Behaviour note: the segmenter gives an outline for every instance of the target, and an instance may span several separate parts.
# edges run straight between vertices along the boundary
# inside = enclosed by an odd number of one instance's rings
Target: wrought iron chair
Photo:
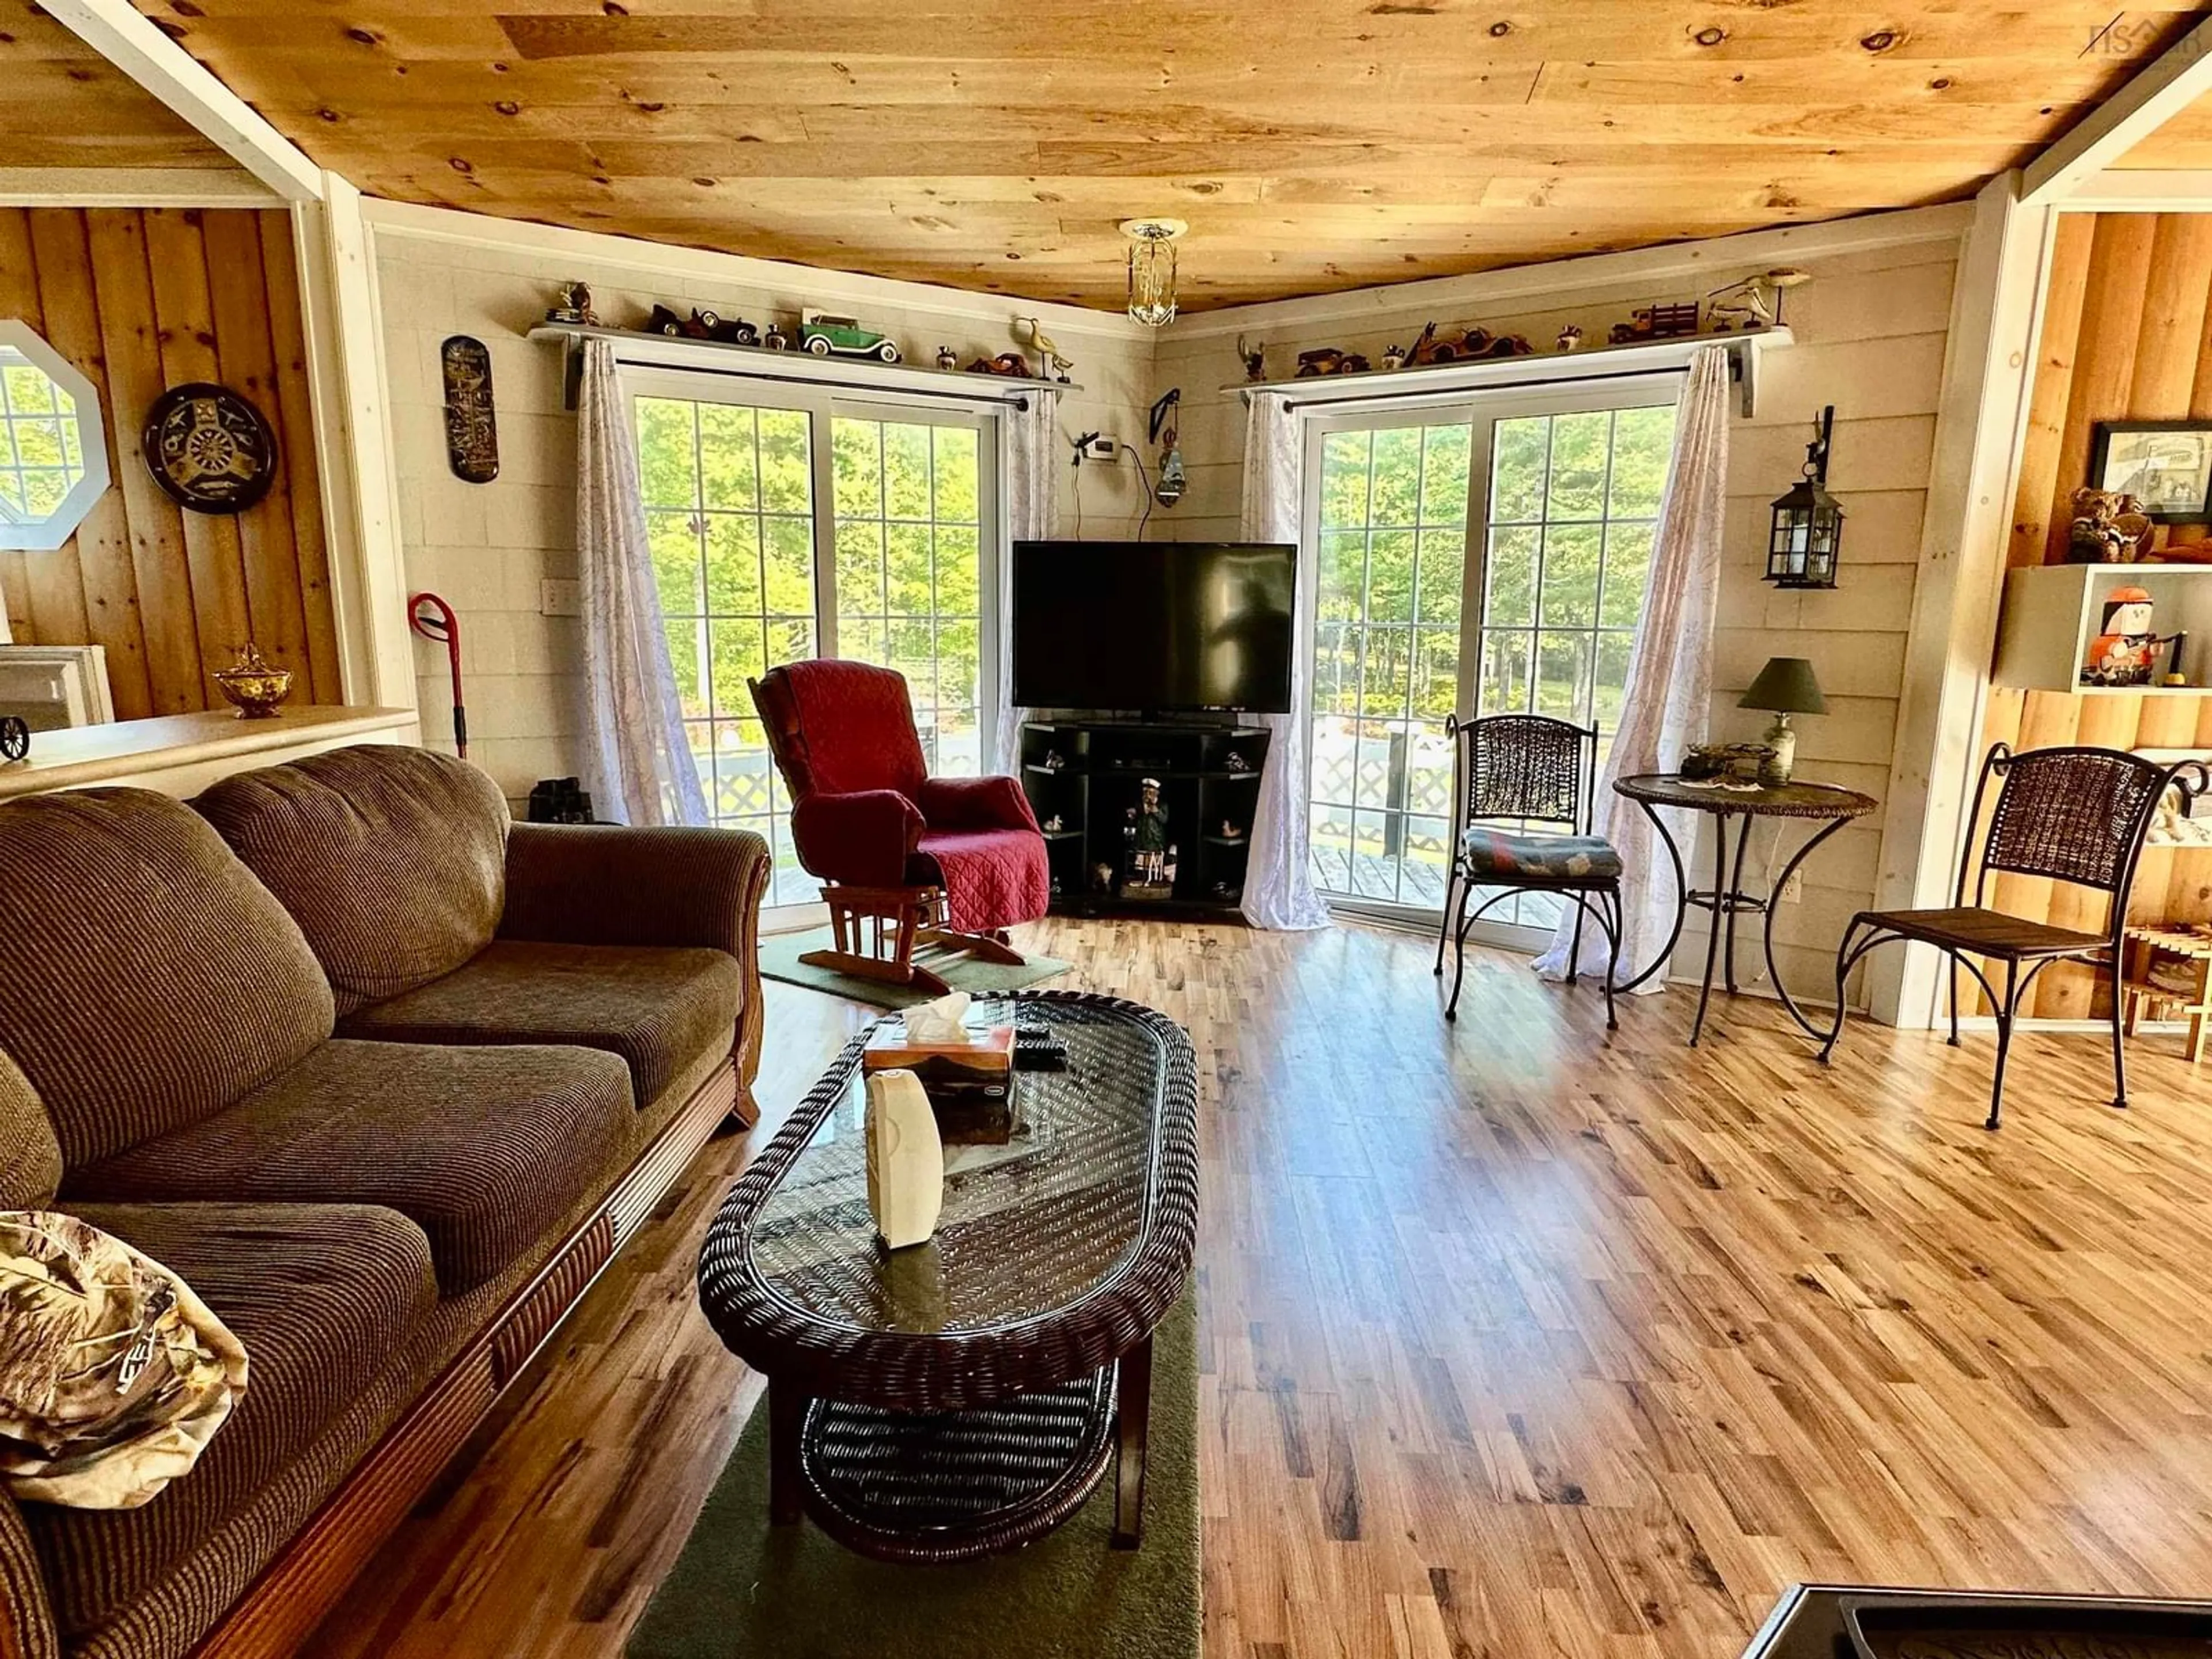
[[[2212,781],[2203,764],[2191,760],[2164,768],[2139,756],[2103,748],[2071,746],[2016,752],[2000,742],[1985,757],[1978,781],[1953,908],[1858,912],[1847,927],[1838,948],[1836,1022],[1818,1057],[1828,1063],[1845,1025],[1844,987],[1850,971],[1871,949],[1895,941],[1931,945],[1948,957],[1950,1044],[1959,1045],[1958,969],[1972,974],[1996,1013],[1997,1042],[1987,1129],[1999,1128],[2007,1057],[2019,1002],[2042,970],[2058,961],[2087,962],[2108,975],[2117,1109],[2126,1106],[2122,972],[2129,893],[2154,816],[2169,787],[2193,797]],[[2017,917],[1986,906],[1987,886],[1992,871],[2051,879],[2104,894],[2110,908],[2106,931],[2090,933]],[[1972,839],[1991,777],[2001,780],[1998,793],[1977,858]],[[2002,993],[1976,959],[2004,966]],[[1973,902],[1967,903],[1969,874],[1973,875]]]
[[[1446,940],[1455,942],[1455,969],[1445,1018],[1455,1021],[1465,965],[1465,938],[1473,923],[1498,902],[1524,890],[1557,893],[1577,906],[1577,921],[1567,982],[1574,984],[1584,921],[1594,920],[1607,939],[1609,951],[1604,985],[1608,1029],[1618,1029],[1613,999],[1621,942],[1620,858],[1608,842],[1592,835],[1596,730],[1547,716],[1509,714],[1464,722],[1448,716],[1445,732],[1456,741],[1455,766],[1460,812],[1434,972],[1441,976]],[[1487,820],[1566,825],[1565,832],[1535,833],[1493,828]],[[1498,889],[1470,912],[1467,905],[1477,887]]]

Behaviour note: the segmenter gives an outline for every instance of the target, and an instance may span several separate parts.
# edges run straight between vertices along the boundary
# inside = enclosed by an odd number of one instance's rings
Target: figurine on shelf
[[[997,375],[1012,378],[1030,378],[1030,368],[1025,357],[1018,352],[1005,352],[988,357],[979,357],[968,365],[968,372]]]
[[[1409,362],[1415,367],[1480,359],[1509,357],[1531,354],[1533,348],[1524,337],[1515,335],[1494,335],[1480,326],[1438,332],[1432,322],[1425,327],[1409,355]]]
[[[1741,328],[1747,331],[1773,327],[1780,319],[1782,292],[1812,281],[1809,272],[1793,268],[1776,268],[1714,290],[1708,297],[1706,313],[1709,325],[1713,331],[1724,332]]]
[[[1113,865],[1102,860],[1093,864],[1090,874],[1090,887],[1092,893],[1101,896],[1110,895],[1113,890],[1115,873]]]
[[[1328,346],[1298,353],[1295,372],[1296,378],[1309,378],[1349,374],[1363,374],[1370,371],[1371,364],[1364,355]]]
[[[1063,769],[1066,764],[1065,757],[1057,750],[1048,750],[1041,763],[1042,769],[1048,773],[1057,773]]]
[[[936,366],[941,370],[955,370],[959,367],[958,357],[955,349],[948,345],[940,345],[937,349],[935,355]]]
[[[1230,750],[1224,761],[1224,769],[1230,773],[1238,775],[1249,774],[1252,769],[1240,751]]]
[[[1064,823],[1061,815],[1055,813],[1045,820],[1040,826],[1041,830],[1047,834],[1057,834],[1064,830]]]
[[[2153,532],[2153,522],[2143,510],[2143,502],[2133,495],[2087,487],[2075,490],[2071,501],[2074,516],[2069,524],[2068,562],[2076,563],[2125,563],[2139,562],[2147,550]]]
[[[1410,353],[1408,348],[1399,344],[1392,344],[1385,349],[1382,355],[1382,368],[1387,371],[1395,371],[1404,367],[1408,360]]]
[[[1661,304],[1634,309],[1628,321],[1613,325],[1609,337],[1613,344],[1638,343],[1696,335],[1698,331],[1699,306],[1697,301]]]
[[[787,349],[790,343],[788,336],[779,325],[771,322],[764,329],[762,343],[766,349],[779,351]]]
[[[1257,383],[1266,379],[1264,356],[1266,348],[1264,342],[1248,343],[1244,335],[1237,336],[1236,349],[1242,363],[1247,383]]]
[[[1062,385],[1070,384],[1069,372],[1073,363],[1061,353],[1055,342],[1043,331],[1040,319],[1032,317],[1015,319],[1014,328],[1017,337],[1033,347],[1038,355],[1041,376],[1054,379]]]
[[[1231,841],[1243,838],[1243,831],[1231,820],[1224,819],[1222,823],[1220,833],[1223,839]]]
[[[1557,337],[1556,347],[1560,353],[1571,353],[1579,349],[1584,341],[1584,331],[1579,325],[1569,324],[1561,328]]]
[[[1141,780],[1139,803],[1127,810],[1124,839],[1127,849],[1125,860],[1125,879],[1127,888],[1172,890],[1174,850],[1167,838],[1168,811],[1161,797],[1161,787],[1158,779],[1147,777]]]
[[[556,292],[556,304],[544,315],[548,324],[587,326],[599,326],[599,320],[592,307],[591,293],[587,284],[580,280],[562,284]]]
[[[2153,684],[2157,654],[2170,641],[2155,634],[2153,624],[2153,603],[2148,592],[2135,586],[2112,588],[2104,598],[2102,632],[2090,642],[2081,672],[2081,684],[2112,687],[2144,686]]]
[[[823,357],[833,356],[872,358],[888,365],[899,363],[901,355],[897,344],[881,332],[863,327],[854,317],[808,307],[803,310],[798,337],[799,345],[812,356]]]

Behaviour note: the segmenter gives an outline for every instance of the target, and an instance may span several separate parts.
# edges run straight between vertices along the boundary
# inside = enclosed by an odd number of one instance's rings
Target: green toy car
[[[797,343],[812,356],[823,356],[833,355],[873,357],[889,365],[900,362],[898,345],[883,334],[860,327],[854,318],[808,310],[803,314]]]

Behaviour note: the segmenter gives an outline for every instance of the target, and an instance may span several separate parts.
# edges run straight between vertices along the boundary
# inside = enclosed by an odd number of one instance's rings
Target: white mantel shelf
[[[1280,394],[1292,406],[1411,398],[1429,398],[1486,389],[1565,383],[1684,370],[1698,349],[1714,344],[1729,349],[1733,373],[1741,384],[1742,414],[1754,414],[1759,361],[1765,352],[1790,346],[1794,339],[1786,325],[1769,328],[1724,333],[1704,333],[1616,345],[1596,345],[1569,352],[1534,353],[1504,358],[1478,358],[1437,365],[1242,383],[1220,388],[1224,396],[1267,392]]]
[[[196,793],[216,778],[249,765],[270,764],[312,752],[361,742],[414,743],[420,727],[415,710],[301,704],[283,708],[272,719],[244,721],[229,710],[210,710],[33,733],[29,756],[21,762],[0,763],[0,799],[56,790],[124,783],[181,796]]]
[[[692,368],[757,379],[854,389],[902,392],[982,404],[1018,402],[1032,392],[1081,392],[1081,386],[1036,378],[994,375],[906,363],[885,364],[873,359],[841,354],[817,356],[795,347],[780,349],[629,330],[561,324],[540,324],[527,331],[530,341],[560,343],[568,356],[566,401],[573,408],[580,356],[576,348],[586,340],[603,339],[613,343],[618,361],[633,366]]]

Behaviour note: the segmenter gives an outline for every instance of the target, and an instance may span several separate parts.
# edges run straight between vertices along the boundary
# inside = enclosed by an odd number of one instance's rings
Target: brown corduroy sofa
[[[59,1207],[88,1218],[182,1274],[248,1348],[250,1387],[197,1468],[139,1510],[86,1512],[0,1499],[0,1659],[157,1659],[289,1652],[724,1119],[749,1122],[762,1024],[755,930],[769,860],[758,837],[731,831],[514,825],[491,782],[463,763],[421,750],[371,745],[229,777],[189,805],[142,790],[57,793],[0,805],[0,1207]]]

